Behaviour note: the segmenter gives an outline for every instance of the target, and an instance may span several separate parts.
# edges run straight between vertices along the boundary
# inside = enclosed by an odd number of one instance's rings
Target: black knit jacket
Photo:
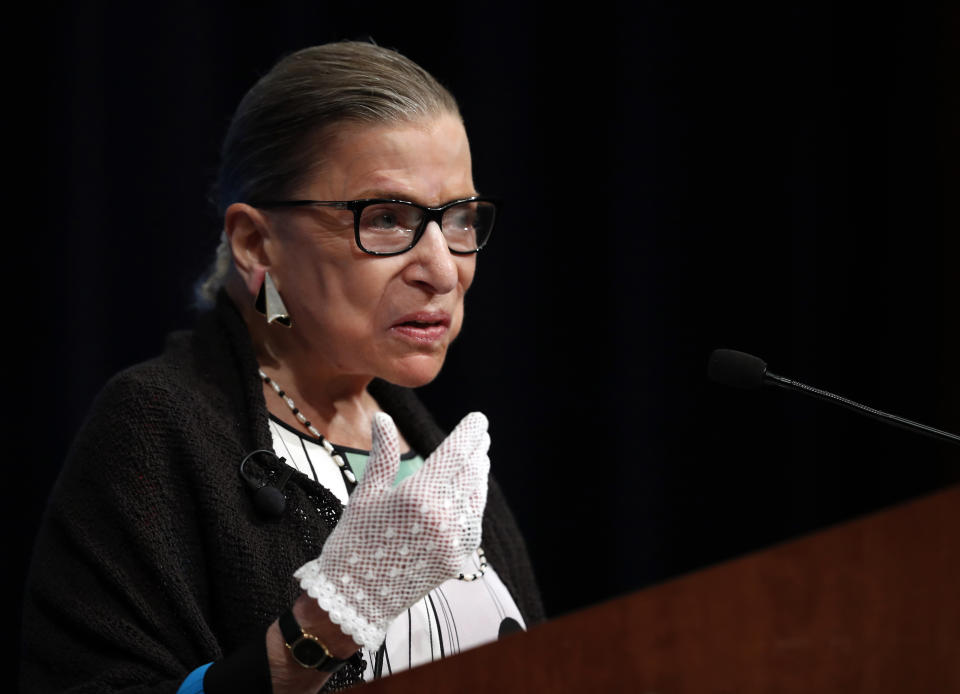
[[[22,692],[175,692],[187,674],[200,665],[216,660],[205,680],[206,691],[270,692],[264,642],[267,627],[300,593],[292,572],[317,556],[343,510],[334,494],[296,471],[284,487],[288,507],[280,518],[265,518],[255,510],[250,492],[238,471],[240,461],[253,449],[272,449],[267,412],[252,345],[244,323],[229,298],[221,292],[216,308],[200,315],[194,331],[171,334],[162,356],[118,374],[104,387],[76,439],[54,489],[35,546],[24,598]],[[498,486],[491,478],[483,528],[483,548],[530,625],[543,619],[543,610],[523,540]],[[369,389],[415,450],[426,457],[445,435],[411,391],[375,380]],[[249,475],[267,481],[277,478],[283,469],[261,455],[244,466]],[[360,682],[363,665],[359,655],[327,683],[331,689]]]

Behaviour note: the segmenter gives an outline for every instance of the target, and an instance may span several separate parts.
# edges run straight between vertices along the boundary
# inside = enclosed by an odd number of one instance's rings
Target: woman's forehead
[[[377,197],[407,199],[424,204],[434,204],[474,194],[469,143],[463,126],[458,116],[446,114],[438,117],[403,123],[382,125],[346,124],[327,143],[321,168],[308,184],[310,196],[325,195],[340,196],[320,199],[355,199]]]

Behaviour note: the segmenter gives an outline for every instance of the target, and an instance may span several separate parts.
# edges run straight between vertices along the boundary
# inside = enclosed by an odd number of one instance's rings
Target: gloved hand
[[[456,577],[470,556],[480,544],[482,516],[486,502],[489,470],[487,418],[477,411],[466,416],[417,471],[394,488],[393,484],[400,461],[399,435],[391,418],[382,412],[374,415],[372,428],[373,448],[363,478],[352,494],[339,523],[325,543],[320,556],[294,572],[302,587],[336,623],[359,644],[375,651],[383,641],[387,628],[401,613],[446,580]]]

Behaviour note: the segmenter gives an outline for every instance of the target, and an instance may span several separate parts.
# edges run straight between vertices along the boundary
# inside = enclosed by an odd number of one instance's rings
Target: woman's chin
[[[396,362],[379,377],[395,385],[410,388],[416,388],[426,385],[434,380],[440,374],[444,361],[445,353],[441,354],[422,354],[405,357]]]

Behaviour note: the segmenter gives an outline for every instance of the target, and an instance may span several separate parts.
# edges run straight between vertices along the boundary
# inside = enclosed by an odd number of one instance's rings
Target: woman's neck
[[[365,389],[357,393],[330,396],[320,390],[314,396],[306,395],[300,381],[288,370],[261,364],[261,369],[283,392],[314,429],[318,431],[334,444],[365,450],[371,449],[371,426],[373,414],[381,408]],[[271,414],[295,429],[308,433],[307,425],[299,421],[296,414],[285,399],[279,396],[272,385],[264,382],[263,391],[267,407]]]
[[[233,286],[229,292],[244,319],[251,337],[260,368],[292,401],[294,405],[318,431],[333,443],[360,449],[369,449],[371,445],[371,426],[373,414],[381,409],[367,390],[371,376],[338,373],[326,360],[322,354],[316,354],[297,336],[296,327],[288,328],[275,324],[268,325],[264,317],[254,309],[252,297],[248,300],[241,288]],[[277,394],[273,387],[264,382],[263,386],[266,405],[271,414],[296,429],[306,431],[305,425],[299,421],[287,402]]]

